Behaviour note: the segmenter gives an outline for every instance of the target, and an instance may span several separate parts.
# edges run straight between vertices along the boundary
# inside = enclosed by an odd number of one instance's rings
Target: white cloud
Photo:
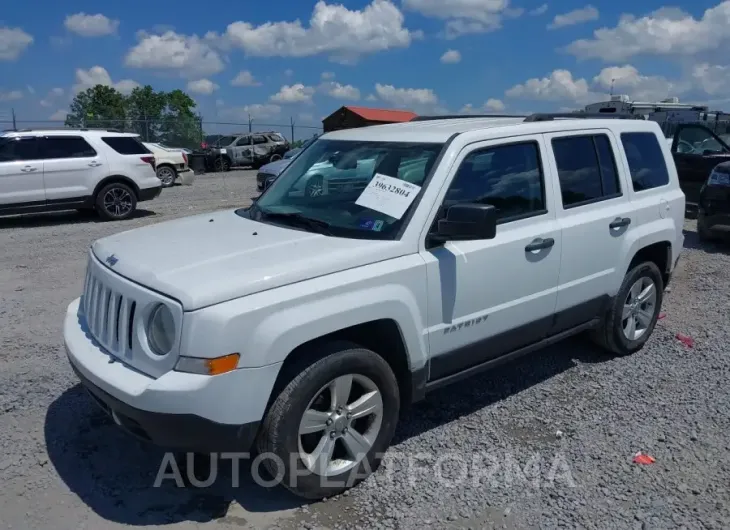
[[[560,101],[564,100],[577,101],[584,101],[590,98],[590,89],[588,83],[585,79],[574,79],[571,71],[562,69],[552,71],[549,77],[539,78],[531,78],[522,84],[518,84],[509,89],[505,93],[506,96],[511,98],[530,99],[552,101]]]
[[[27,92],[28,90],[29,94],[34,95],[36,91],[35,90],[33,86],[29,85],[27,85]]]
[[[593,80],[594,86],[604,92],[610,92],[613,82],[613,93],[628,94],[633,100],[648,101],[657,101],[672,96],[678,95],[690,88],[688,83],[682,83],[672,82],[661,76],[649,76],[641,75],[637,69],[631,65],[604,68]]]
[[[432,107],[438,104],[438,98],[432,89],[397,88],[392,85],[383,85],[379,83],[375,85],[375,91],[380,99],[396,107]]]
[[[313,87],[306,86],[300,83],[292,85],[286,85],[282,86],[278,93],[271,96],[271,101],[277,103],[310,103],[315,90]]]
[[[694,66],[692,73],[692,78],[697,87],[704,91],[707,94],[711,96],[724,95],[728,93],[728,86],[730,86],[730,66],[711,65],[704,63]]]
[[[548,4],[543,4],[537,8],[534,9],[529,11],[528,14],[532,16],[538,16],[543,14],[547,12],[548,8]]]
[[[446,20],[445,37],[451,39],[467,34],[488,32],[501,28],[503,19],[518,17],[525,11],[521,9],[510,8],[510,0],[403,0],[404,8],[418,12],[424,16]]]
[[[365,99],[366,99],[366,101],[372,102],[377,101],[377,97],[373,94],[369,94]]]
[[[239,72],[237,76],[231,81],[231,85],[241,87],[246,87],[259,86],[262,84],[257,81],[251,72],[247,70],[244,70]]]
[[[598,9],[591,5],[586,5],[586,6],[563,14],[559,14],[555,16],[552,23],[548,25],[548,29],[556,29],[599,19],[599,13]]]
[[[205,78],[193,81],[187,82],[187,90],[193,93],[204,95],[209,95],[220,88],[217,84],[208,79]]]
[[[195,79],[219,73],[224,69],[224,64],[218,52],[213,49],[211,40],[207,37],[201,38],[196,35],[187,36],[173,31],[169,31],[159,35],[154,35],[143,32],[138,33],[139,43],[130,50],[126,56],[125,63],[127,67],[150,69],[173,73],[188,79]]]
[[[319,90],[331,97],[337,99],[355,101],[359,100],[361,96],[359,89],[351,85],[343,85],[337,82],[331,81],[329,82],[325,82],[320,85]]]
[[[457,50],[448,50],[440,57],[440,62],[444,64],[453,64],[461,62],[461,53]]]
[[[322,72],[321,77],[322,80],[329,80],[334,79],[335,75],[333,72]]]
[[[278,116],[281,112],[281,108],[279,105],[269,104],[253,104],[229,109],[223,112],[224,115],[230,115],[235,119],[248,119],[249,115],[253,119],[264,119]],[[222,115],[220,111],[218,115]]]
[[[17,59],[25,50],[29,46],[34,42],[34,38],[20,28],[0,27],[0,61],[12,61]]]
[[[581,59],[598,58],[607,61],[621,61],[637,55],[660,55],[672,57],[690,56],[706,52],[725,50],[730,39],[730,34],[727,29],[730,25],[730,0],[706,10],[700,20],[676,8],[663,8],[640,18],[630,15],[622,15],[617,26],[613,28],[602,28],[593,32],[593,38],[576,40],[566,47],[566,51]]]
[[[121,80],[117,82],[113,82],[110,75],[106,69],[100,66],[95,66],[87,70],[77,69],[75,74],[76,82],[72,88],[73,93],[76,94],[97,85],[102,85],[114,88],[123,94],[127,94],[131,93],[133,89],[139,87],[139,83],[130,79]]]
[[[50,115],[48,119],[52,121],[61,121],[65,120],[66,116],[68,115],[68,111],[67,110],[59,109],[51,115]]]
[[[81,12],[76,14],[67,16],[64,22],[65,27],[71,32],[83,37],[97,37],[116,34],[119,26],[119,20],[111,19],[101,14],[96,14],[92,15]]]
[[[471,104],[465,104],[460,111],[460,113],[465,114],[473,114],[490,113],[501,112],[505,110],[506,106],[501,100],[493,98],[489,98],[483,105],[479,107],[475,107]]]
[[[50,107],[54,106],[56,101],[60,98],[64,96],[65,92],[63,88],[57,87],[52,89],[51,89],[46,97],[40,101],[40,105],[44,107]]]
[[[331,60],[342,62],[353,62],[361,55],[379,52],[394,48],[408,47],[416,35],[403,26],[404,16],[390,0],[374,0],[362,10],[351,10],[339,4],[328,4],[323,0],[318,0],[314,8],[307,28],[299,20],[270,22],[257,26],[242,21],[234,22],[228,26],[225,37],[229,43],[244,50],[248,56],[275,57],[301,57],[328,54]]]
[[[6,92],[0,90],[0,102],[6,102],[15,101],[23,98],[24,94],[21,90],[14,90]]]

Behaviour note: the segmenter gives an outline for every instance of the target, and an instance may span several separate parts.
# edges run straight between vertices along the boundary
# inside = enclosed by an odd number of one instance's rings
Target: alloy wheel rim
[[[629,290],[623,306],[622,315],[622,328],[625,337],[630,340],[637,340],[643,336],[648,330],[651,325],[656,310],[657,294],[657,290],[656,285],[651,278],[645,276],[635,281]]]
[[[174,176],[172,170],[168,168],[161,168],[158,173],[158,176],[164,185],[169,185],[174,181]]]
[[[323,196],[323,183],[319,180],[309,183],[307,187],[309,197]]]
[[[107,212],[115,217],[119,217],[124,215],[132,210],[133,204],[132,198],[129,192],[121,188],[111,188],[104,196],[104,207]]]
[[[309,471],[320,476],[334,476],[351,470],[363,460],[377,439],[382,425],[384,405],[381,393],[373,381],[367,377],[359,374],[349,374],[337,377],[321,388],[308,405],[300,421],[298,433],[298,449],[300,459]]]

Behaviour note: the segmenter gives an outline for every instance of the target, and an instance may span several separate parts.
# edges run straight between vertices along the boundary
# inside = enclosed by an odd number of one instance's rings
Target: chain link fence
[[[159,143],[173,147],[187,148],[193,150],[200,149],[201,145],[208,137],[261,132],[277,132],[289,140],[294,146],[322,132],[322,127],[298,125],[291,120],[289,124],[273,123],[261,123],[253,121],[243,123],[207,121],[198,116],[185,119],[137,120],[100,120],[86,119],[78,126],[85,128],[110,129],[119,131],[139,134],[142,141]],[[61,129],[66,128],[65,121],[10,119],[2,115],[0,119],[0,130]]]

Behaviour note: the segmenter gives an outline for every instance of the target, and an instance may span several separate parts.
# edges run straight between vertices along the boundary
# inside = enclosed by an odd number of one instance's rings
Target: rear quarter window
[[[643,191],[663,186],[669,184],[669,175],[662,149],[655,134],[648,132],[638,132],[634,133],[621,133],[621,140],[628,162],[634,191]]]
[[[145,146],[142,143],[137,137],[129,137],[119,136],[117,137],[102,137],[102,141],[112,148],[116,152],[123,155],[135,155],[152,154],[152,152]]]

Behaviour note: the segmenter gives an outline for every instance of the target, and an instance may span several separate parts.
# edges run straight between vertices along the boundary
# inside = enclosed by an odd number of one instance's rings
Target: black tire
[[[221,172],[226,172],[230,170],[231,166],[230,160],[226,157],[218,157],[215,159],[214,166],[215,170]]]
[[[95,208],[97,212],[103,220],[112,221],[124,220],[130,217],[136,211],[137,199],[136,194],[130,186],[121,182],[116,182],[105,185],[97,194],[95,200]],[[115,196],[119,198],[119,203],[124,203],[124,207],[119,209],[113,199]]]
[[[664,287],[663,279],[660,270],[654,262],[643,262],[633,267],[626,275],[619,291],[603,320],[602,324],[592,335],[593,341],[606,350],[616,355],[623,356],[632,354],[641,349],[652,334],[660,312],[663,299]],[[629,295],[629,290],[641,278],[649,278],[654,284],[656,292],[656,300],[653,308],[650,322],[645,331],[638,339],[630,340],[623,331],[623,317],[624,305]]]
[[[697,229],[698,239],[702,242],[711,242],[715,239],[712,234],[706,226],[704,215],[700,213],[697,218]]]
[[[282,159],[282,155],[276,154],[275,154],[271,156],[269,160],[270,162],[274,162]]]
[[[256,447],[264,467],[270,476],[280,478],[283,485],[295,494],[305,499],[320,499],[338,494],[358,484],[378,468],[384,454],[391,442],[400,412],[400,399],[397,380],[388,363],[380,355],[354,344],[341,342],[328,344],[319,354],[318,359],[301,369],[293,369],[296,374],[278,395],[267,413],[257,438]],[[364,376],[374,382],[382,398],[382,421],[374,442],[364,458],[351,469],[324,479],[307,468],[299,453],[299,424],[310,403],[325,386],[338,377],[350,374]],[[275,455],[270,458],[263,455]]]
[[[163,188],[168,188],[173,186],[178,175],[176,169],[169,165],[162,165],[157,168],[157,177],[161,180]],[[160,174],[167,175],[164,181],[162,175]],[[172,177],[170,180],[169,173],[171,173]]]
[[[308,197],[313,197],[320,196],[324,194],[324,180],[323,176],[319,175],[313,175],[308,181],[305,187],[305,195]],[[317,194],[317,189],[319,191]]]

